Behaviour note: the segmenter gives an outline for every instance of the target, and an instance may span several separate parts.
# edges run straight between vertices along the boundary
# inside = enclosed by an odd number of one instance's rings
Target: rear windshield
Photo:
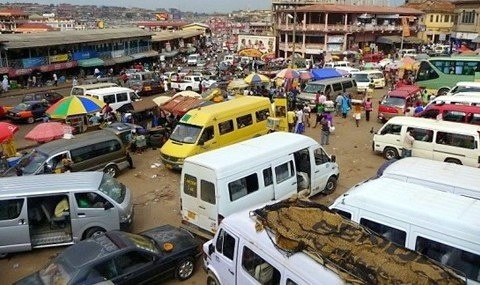
[[[325,86],[324,84],[307,84],[303,91],[307,93],[315,93],[319,91],[322,92],[324,92]]]
[[[370,78],[375,79],[381,79],[383,78],[383,74],[379,73],[371,73],[369,76]]]
[[[124,201],[126,191],[126,187],[121,183],[119,182],[114,178],[107,174],[104,174],[100,185],[99,188],[100,191],[108,196],[120,204]]]

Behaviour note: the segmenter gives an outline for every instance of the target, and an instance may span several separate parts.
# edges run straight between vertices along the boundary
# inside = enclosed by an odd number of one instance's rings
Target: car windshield
[[[140,100],[140,96],[134,92],[131,92],[130,94],[131,100]]]
[[[54,261],[48,265],[43,269],[39,271],[39,276],[43,283],[44,284],[50,284],[61,285],[68,284],[72,277],[67,271],[65,266],[61,263]]]
[[[48,156],[35,150],[22,157],[18,164],[22,169],[22,173],[25,175],[30,175],[35,173],[45,162],[48,158]]]
[[[114,178],[107,174],[104,174],[104,175],[100,184],[99,189],[100,191],[108,196],[114,200],[118,203],[122,203],[124,200],[126,191],[126,187],[121,183]]]
[[[359,74],[353,74],[352,76],[355,80],[357,82],[368,82],[370,81],[368,77],[368,74],[361,73]]]
[[[325,85],[323,84],[307,84],[303,91],[303,92],[310,93],[315,93],[319,91],[320,92],[324,92]]]
[[[380,73],[372,73],[368,76],[372,79],[382,79],[383,77],[384,76]]]
[[[13,108],[13,110],[18,111],[22,111],[29,110],[30,106],[30,105],[25,103],[21,103],[19,104]]]
[[[199,135],[202,129],[202,127],[187,124],[179,123],[175,128],[173,132],[170,137],[173,141],[190,144],[194,144],[196,142]]]
[[[152,239],[148,237],[129,233],[125,233],[126,235],[132,242],[137,248],[149,251],[150,252],[157,254],[159,253],[156,242]]]
[[[463,92],[480,92],[480,86],[457,86],[453,88],[451,92],[453,94],[455,94]]]
[[[405,103],[405,98],[397,97],[386,96],[382,101],[381,104],[383,105],[396,107],[400,108],[404,107]]]

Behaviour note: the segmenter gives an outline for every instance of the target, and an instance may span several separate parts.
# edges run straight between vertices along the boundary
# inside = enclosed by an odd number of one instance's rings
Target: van
[[[190,156],[245,140],[268,133],[267,124],[267,119],[272,112],[269,98],[250,96],[236,96],[239,97],[228,101],[197,108],[191,110],[182,117],[168,140],[161,149],[161,158],[166,167],[171,169],[180,170],[185,159]]]
[[[129,88],[121,87],[112,87],[106,88],[101,89],[91,90],[86,93],[86,96],[90,96],[103,102],[107,104],[108,103],[110,107],[114,110],[118,109],[124,105],[128,104],[140,99],[140,98],[135,91]]]
[[[452,95],[459,94],[467,92],[471,92],[480,93],[480,82],[459,82],[445,95]]]
[[[254,205],[283,198],[303,190],[312,196],[322,192],[328,194],[333,192],[336,188],[339,171],[335,156],[328,155],[322,147],[313,139],[302,135],[285,132],[276,132],[242,142],[213,151],[191,157],[186,159],[182,170],[180,187],[181,191],[181,203],[182,223],[189,227],[207,234],[215,233],[220,222],[223,218],[233,213]]]
[[[10,253],[30,250],[34,248],[40,248],[73,244],[79,241],[109,230],[128,229],[133,219],[133,201],[131,191],[117,180],[109,175],[97,172],[82,172],[80,173],[69,173],[54,175],[2,178],[0,185],[0,257],[4,257]]]
[[[432,99],[426,106],[426,108],[428,108],[433,105],[444,104],[466,105],[469,106],[480,106],[480,96],[476,95],[478,94],[474,92],[466,92],[462,93],[458,93],[455,95],[448,96],[446,95],[442,96],[438,96]]]
[[[388,178],[415,184],[446,192],[452,193],[477,199],[480,199],[480,169],[471,167],[436,161],[415,157],[407,157],[394,162],[384,169],[381,176],[383,178]]]
[[[330,208],[345,217],[368,228],[374,232],[383,236],[397,244],[416,251],[442,264],[453,268],[466,275],[469,284],[479,284],[480,280],[480,214],[480,201],[478,200],[432,189],[424,186],[386,178],[379,178],[358,185],[348,191],[337,199]]]
[[[200,55],[198,54],[190,54],[187,59],[187,64],[190,66],[196,66],[200,58]]]
[[[350,93],[355,94],[357,93],[357,84],[355,80],[351,78],[345,77],[337,77],[335,78],[325,79],[314,81],[308,82],[305,87],[302,91],[298,96],[297,101],[303,104],[308,103],[311,107],[315,107],[316,92],[323,92],[329,99],[334,101],[337,96],[342,94],[343,90]]]
[[[381,122],[385,122],[391,118],[395,116],[402,116],[406,114],[413,115],[414,111],[415,104],[421,99],[421,90],[418,86],[412,85],[407,85],[398,88],[394,90],[390,91],[379,101],[378,114],[378,118]]]
[[[25,155],[20,159],[17,166],[9,169],[2,176],[13,176],[20,174],[24,176],[51,173],[60,173],[63,167],[61,162],[64,155],[72,160],[72,172],[83,171],[102,171],[116,177],[122,170],[128,167],[127,157],[125,147],[120,138],[110,131],[103,130],[99,130],[75,136],[73,139],[62,139],[42,144]]]
[[[403,145],[405,135],[407,131],[410,131],[415,140],[413,144],[412,152],[412,156],[476,167],[480,167],[479,132],[479,127],[474,125],[465,124],[461,124],[445,121],[436,121],[429,119],[397,116],[393,118],[389,121],[374,135],[372,147],[375,152],[383,153],[384,157],[389,160],[395,158],[399,158]]]
[[[329,68],[346,67],[352,67],[350,63],[351,62],[345,61],[330,61],[332,62],[328,62],[324,63],[323,69],[324,68]]]
[[[95,83],[93,84],[89,84],[73,86],[71,90],[70,95],[81,95],[81,96],[85,95],[88,91],[92,90],[99,89],[114,87],[118,87],[118,84],[112,83]]]
[[[354,78],[357,84],[358,93],[359,92],[364,92],[368,90],[370,88],[381,88],[385,87],[385,79],[382,72],[378,70],[364,70],[366,71],[362,71],[354,72],[352,74],[352,78]]]
[[[419,117],[433,119],[440,119],[446,121],[465,123],[469,124],[480,125],[480,106],[468,106],[464,105],[444,104],[440,104],[438,105],[431,105],[426,109],[419,113],[415,114],[415,117]]]

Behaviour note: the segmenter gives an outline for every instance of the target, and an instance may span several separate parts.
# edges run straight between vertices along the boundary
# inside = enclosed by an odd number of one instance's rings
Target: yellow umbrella
[[[268,83],[270,82],[270,78],[264,75],[263,75],[256,73],[251,73],[251,74],[247,76],[244,80],[247,84],[257,84]]]

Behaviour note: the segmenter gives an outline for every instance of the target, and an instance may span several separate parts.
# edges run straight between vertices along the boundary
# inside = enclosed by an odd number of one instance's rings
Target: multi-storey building
[[[28,21],[28,14],[20,10],[12,9],[4,9],[0,10],[0,33],[15,33],[17,29],[17,25],[21,23],[24,23]]]
[[[475,43],[480,43],[480,0],[452,0],[452,2],[455,6],[456,21],[451,34],[451,37],[455,44],[459,45],[464,44],[468,45],[470,48],[475,49]]]

